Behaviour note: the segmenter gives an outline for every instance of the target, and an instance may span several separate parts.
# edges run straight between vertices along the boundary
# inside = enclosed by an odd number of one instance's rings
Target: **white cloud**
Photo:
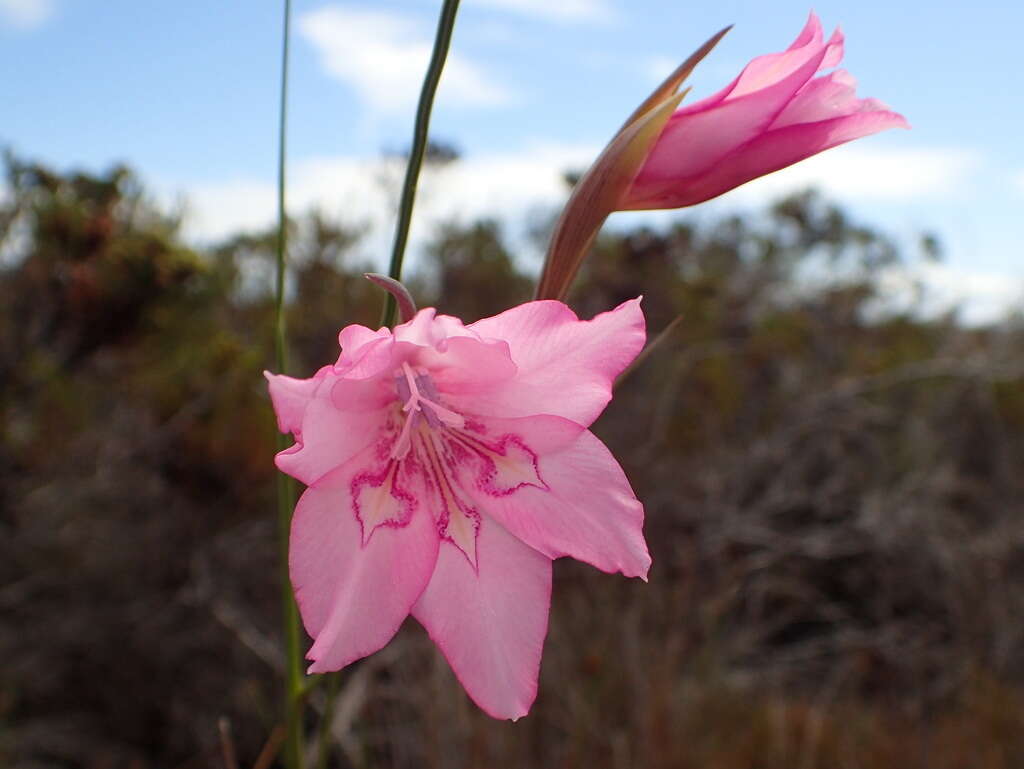
[[[1024,300],[1024,280],[1020,276],[997,271],[988,271],[941,263],[927,263],[909,269],[897,268],[882,274],[883,292],[889,302],[896,306],[914,307],[928,315],[937,315],[957,308],[961,319],[970,324],[984,324],[1000,321],[1019,308]],[[919,295],[916,283],[924,293]]]
[[[538,143],[521,151],[470,156],[448,166],[425,170],[420,184],[412,231],[412,253],[430,236],[436,222],[452,220],[467,221],[486,216],[497,217],[513,226],[524,224],[528,213],[541,207],[554,208],[568,196],[562,177],[563,171],[588,165],[600,148]],[[293,165],[288,182],[288,209],[295,213],[317,207],[350,223],[368,223],[372,229],[365,246],[382,261],[392,234],[395,204],[403,168],[374,159],[336,156],[305,159]],[[271,180],[236,180],[219,183],[175,186],[164,195],[167,201],[183,195],[187,202],[185,234],[195,241],[213,241],[245,229],[257,229],[275,222],[275,186]]]
[[[19,29],[29,29],[37,27],[49,20],[54,14],[55,8],[52,0],[0,0],[0,16],[7,25]]]
[[[729,194],[733,199],[754,197],[765,200],[792,190],[814,186],[835,197],[848,200],[895,201],[956,196],[966,185],[969,177],[980,164],[980,155],[974,151],[961,148],[917,148],[885,149],[852,145],[844,145],[752,182]]]
[[[518,151],[467,156],[449,166],[425,170],[417,200],[409,248],[412,262],[439,222],[453,220],[468,222],[480,217],[496,217],[506,224],[513,246],[519,238],[520,256],[531,255],[522,248],[524,227],[531,210],[553,211],[567,198],[561,172],[585,167],[596,155],[600,147],[536,143]],[[306,158],[293,164],[288,184],[288,207],[295,215],[315,206],[347,223],[371,226],[361,250],[383,270],[393,234],[395,203],[403,169],[400,163],[348,156]],[[964,264],[928,263],[882,273],[884,292],[892,306],[911,306],[930,315],[959,306],[962,318],[971,324],[995,321],[1024,302],[1024,282],[1017,271],[979,270]],[[173,193],[187,197],[186,236],[198,242],[211,242],[243,230],[262,229],[275,223],[277,190],[272,180],[238,179],[224,182],[174,186]],[[834,192],[880,195],[866,180],[886,168],[896,181],[890,180],[888,198],[933,192],[925,188],[954,189],[973,162],[951,162],[917,182],[899,181],[899,168],[904,174],[958,155],[954,152],[931,150],[884,151],[863,150],[843,162],[847,168],[861,161],[868,165],[863,182],[832,179],[829,187]],[[658,225],[679,216],[677,212],[631,212],[614,215],[611,226]],[[789,181],[790,187],[808,183],[810,176]],[[925,288],[923,298],[916,293],[915,281]],[[758,203],[771,198],[763,191],[758,194]]]
[[[1012,179],[1013,184],[1015,185],[1020,192],[1024,193],[1024,169],[1013,174]]]
[[[402,110],[416,103],[433,44],[432,27],[407,16],[389,12],[338,6],[328,6],[302,15],[297,22],[300,32],[319,52],[324,67],[329,74],[353,87],[370,107],[381,112]],[[453,51],[448,57],[439,91],[439,99],[458,104],[476,106],[493,106],[508,103],[512,97],[507,89],[491,79],[475,65]]]
[[[536,142],[521,150],[468,156],[449,166],[428,172],[417,204],[418,222],[454,217],[469,218],[486,215],[513,218],[539,206],[556,204],[566,197],[561,173],[585,168],[599,152],[599,147]],[[718,206],[759,205],[789,191],[815,185],[841,200],[895,201],[955,193],[975,164],[975,157],[966,151],[930,149],[883,150],[852,148],[841,148],[737,189],[718,199]],[[348,220],[365,220],[388,228],[402,168],[385,166],[379,159],[347,156],[309,158],[293,164],[288,186],[289,206],[296,212],[316,205],[327,211],[344,211]],[[238,179],[210,184],[177,187],[190,198],[189,236],[201,240],[215,239],[243,228],[255,228],[273,222],[276,190],[272,181]],[[617,213],[612,221],[630,225],[641,222],[652,224],[678,216],[672,211]]]
[[[162,196],[165,202],[182,200],[185,207],[185,233],[187,237],[203,242],[219,240],[242,231],[253,231],[265,228],[276,219],[276,186],[272,183],[253,180],[234,180],[221,183],[202,184],[175,188]]]
[[[515,12],[561,22],[581,22],[598,23],[610,21],[615,17],[612,8],[606,0],[472,0],[476,5]]]

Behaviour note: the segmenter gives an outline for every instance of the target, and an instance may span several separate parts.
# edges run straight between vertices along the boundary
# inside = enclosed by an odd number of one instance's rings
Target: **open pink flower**
[[[908,127],[906,120],[875,99],[858,99],[855,92],[856,80],[843,69],[815,78],[817,72],[835,67],[842,59],[844,38],[839,29],[825,42],[820,21],[812,12],[803,30],[786,51],[754,58],[731,84],[714,95],[673,112],[618,208],[624,210],[674,208],[696,204],[714,197],[755,178],[770,173],[840,144],[893,127]]]
[[[290,572],[304,624],[312,639],[310,672],[334,671],[385,646],[410,613],[423,624],[474,701],[493,717],[514,719],[526,714],[534,699],[549,610],[552,558],[571,556],[609,572],[645,577],[651,561],[642,534],[643,511],[617,461],[587,428],[610,401],[612,381],[639,352],[646,336],[638,299],[582,322],[563,304],[554,300],[528,303],[470,325],[426,308],[392,331],[352,325],[340,331],[341,357],[306,380],[267,374],[280,430],[293,433],[297,443],[277,456],[277,467],[309,486],[296,506],[290,542]]]

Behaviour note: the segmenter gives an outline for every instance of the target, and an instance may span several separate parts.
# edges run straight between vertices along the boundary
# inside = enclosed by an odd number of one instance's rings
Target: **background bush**
[[[388,648],[320,686],[309,697],[314,715],[334,697],[327,765],[342,767],[612,767],[745,769],[1018,767],[1024,765],[1024,335],[1019,319],[988,327],[966,327],[953,315],[927,319],[913,307],[898,311],[880,297],[881,271],[910,270],[918,258],[811,193],[779,201],[756,217],[701,220],[602,236],[571,300],[585,318],[641,293],[652,337],[680,317],[653,354],[626,379],[595,429],[620,459],[647,509],[647,534],[655,562],[649,585],[604,575],[575,563],[559,562],[539,700],[530,716],[514,725],[490,720],[472,706],[420,628],[410,621]],[[178,221],[151,205],[137,177],[122,167],[101,175],[61,174],[8,157],[8,195],[0,219],[0,764],[20,768],[219,767],[218,719],[227,718],[242,765],[251,766],[276,734],[282,649],[278,631],[272,462],[274,428],[261,370],[270,366],[272,233],[243,234],[200,252],[182,242]],[[306,375],[337,355],[336,331],[345,323],[377,324],[382,296],[365,279],[360,230],[312,212],[293,222],[289,315],[293,374]],[[496,222],[441,226],[410,283],[421,303],[472,320],[529,299],[532,282],[510,254]]]

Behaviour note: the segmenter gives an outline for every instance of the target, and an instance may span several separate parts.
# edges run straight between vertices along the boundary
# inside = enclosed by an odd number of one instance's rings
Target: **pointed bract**
[[[707,41],[689,57],[660,84],[634,112],[625,122],[619,132],[623,130],[672,95],[676,94],[681,86],[697,66],[714,48],[732,28],[731,25],[722,29]]]

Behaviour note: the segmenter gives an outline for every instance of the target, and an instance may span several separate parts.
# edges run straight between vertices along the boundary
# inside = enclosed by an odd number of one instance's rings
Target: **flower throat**
[[[400,401],[404,402],[402,409],[406,416],[401,432],[391,451],[391,458],[401,460],[407,455],[411,447],[411,433],[422,418],[434,429],[444,426],[461,428],[466,425],[463,417],[438,403],[440,396],[430,376],[425,372],[415,372],[407,363],[403,363],[401,370],[397,371],[395,377],[395,385]]]

